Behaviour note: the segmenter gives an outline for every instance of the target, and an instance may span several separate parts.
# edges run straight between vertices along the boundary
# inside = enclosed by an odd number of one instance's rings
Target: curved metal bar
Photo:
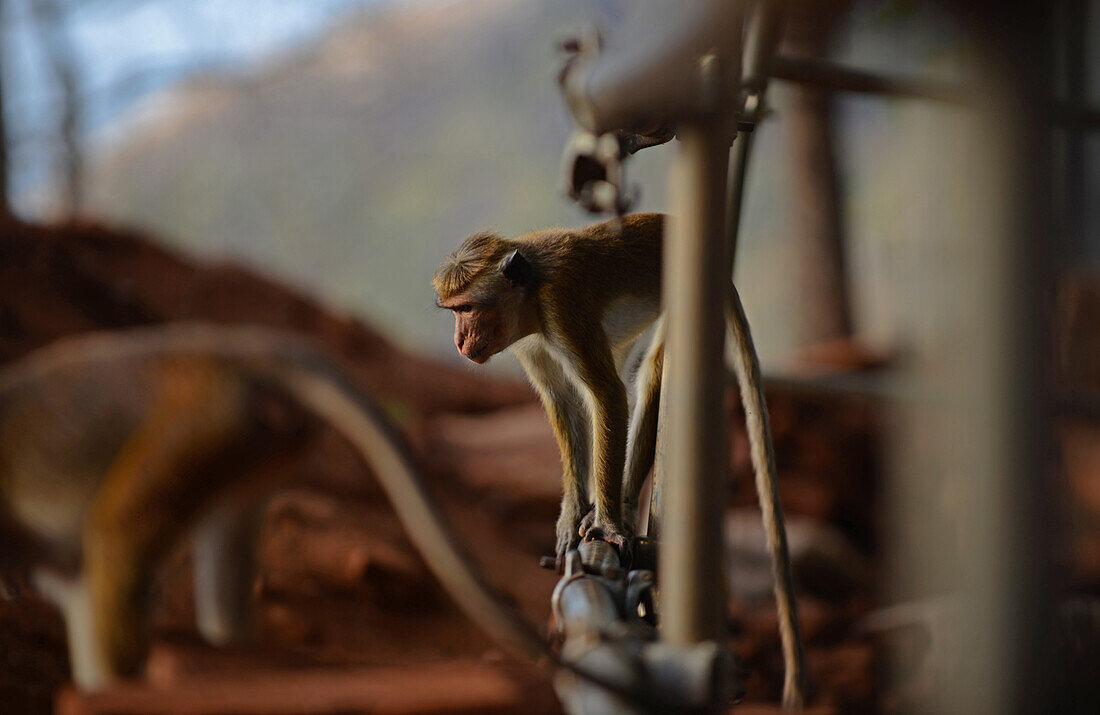
[[[669,3],[659,0],[633,3],[631,18],[603,43],[588,42],[570,62],[560,78],[573,115],[580,125],[597,134],[619,129],[645,134],[662,121],[713,113],[713,98],[706,79],[699,75],[699,57],[714,51],[727,65],[739,62],[744,3],[725,0],[694,0],[689,2]]]

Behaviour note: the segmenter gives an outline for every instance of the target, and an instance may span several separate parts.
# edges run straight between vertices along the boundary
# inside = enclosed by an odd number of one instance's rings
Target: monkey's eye
[[[458,313],[469,312],[474,307],[470,304],[462,304],[457,306],[452,307],[451,310]]]

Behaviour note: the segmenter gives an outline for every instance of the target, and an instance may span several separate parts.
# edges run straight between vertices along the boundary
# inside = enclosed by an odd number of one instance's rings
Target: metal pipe
[[[623,27],[607,40],[607,49],[603,51],[581,51],[562,79],[564,93],[577,123],[597,135],[614,130],[641,131],[649,130],[665,121],[707,111],[711,100],[705,96],[710,91],[697,71],[699,57],[709,52],[716,52],[728,62],[736,62],[739,55],[744,3],[725,0],[693,0],[670,4],[662,0],[640,0],[632,5],[632,13]]]
[[[1061,135],[1055,137],[1055,150],[1058,162],[1054,175],[1056,195],[1062,198],[1058,207],[1065,258],[1066,267],[1077,257],[1083,255],[1086,244],[1085,210],[1087,203],[1087,169],[1085,136],[1071,124]],[[1056,3],[1058,65],[1056,73],[1058,80],[1056,90],[1065,100],[1080,106],[1086,99],[1088,43],[1087,3],[1070,1]]]
[[[890,77],[851,68],[830,61],[779,55],[774,58],[771,69],[773,78],[842,91],[914,98],[957,104],[970,104],[973,100],[973,93],[960,86],[947,83],[912,78]]]
[[[926,100],[951,104],[976,107],[982,93],[974,88],[948,82],[913,78],[891,77],[852,68],[824,60],[778,55],[773,61],[771,74],[773,78],[840,91]],[[1049,102],[1048,120],[1056,124],[1075,129],[1093,131],[1100,130],[1100,108],[1074,101],[1052,101],[1042,97],[1039,102]]]
[[[1100,108],[1093,107],[1073,102],[1055,102],[1052,109],[1051,120],[1055,123],[1071,129],[1090,131],[1100,130]]]
[[[771,68],[783,28],[783,12],[779,0],[759,0],[748,18],[744,43],[744,61],[742,75],[742,88],[762,96],[772,73]],[[756,122],[757,118],[754,112],[752,116],[741,118]]]
[[[730,174],[726,197],[727,211],[725,234],[726,262],[728,266],[727,276],[732,277],[735,265],[745,185],[753,132],[739,131],[730,152],[729,165]]]
[[[559,626],[564,637],[566,657],[573,648],[587,645],[620,618],[618,609],[610,592],[596,577],[581,577],[568,582],[561,590],[555,615],[561,619]]]
[[[948,148],[937,151],[967,202],[957,224],[931,241],[943,254],[936,279],[922,301],[935,331],[918,360],[933,400],[910,407],[912,420],[894,437],[908,448],[897,456],[897,468],[907,473],[892,482],[895,588],[902,595],[943,591],[960,594],[961,615],[949,641],[956,646],[940,655],[944,675],[927,707],[932,712],[1049,713],[1050,622],[1051,504],[1054,492],[1043,467],[1041,445],[1048,433],[1046,396],[1041,379],[1042,312],[1052,231],[1049,219],[1049,118],[1045,94],[1048,51],[1044,31],[1046,6],[1041,3],[1015,7],[976,3],[955,8],[977,47],[975,72],[980,78],[973,111],[957,118]]]
[[[669,381],[667,467],[676,474],[664,484],[665,496],[660,567],[662,575],[662,640],[681,645],[724,637],[723,536],[721,529],[725,467],[724,362],[724,321],[722,311],[729,280],[724,259],[725,201],[729,131],[724,115],[716,111],[712,115],[695,117],[679,126],[680,147],[669,175],[673,209],[665,247],[665,293],[667,304]],[[713,88],[721,86],[717,58],[702,70],[710,75]]]
[[[643,632],[632,627],[630,613],[625,607],[628,580],[622,572],[616,549],[604,541],[581,542],[578,549],[567,553],[564,574],[554,590],[551,603],[555,621],[562,639],[562,659],[617,686],[611,690],[562,670],[555,676],[554,685],[565,710],[570,713],[616,713],[620,715],[641,715],[649,711],[662,712],[680,710],[680,704],[669,695],[676,695],[678,691],[658,688],[646,675],[642,659]],[[630,693],[634,697],[624,698],[623,693]],[[641,576],[634,581],[646,581]]]

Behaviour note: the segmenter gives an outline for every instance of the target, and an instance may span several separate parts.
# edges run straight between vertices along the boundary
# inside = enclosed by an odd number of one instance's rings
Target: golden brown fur
[[[291,452],[319,418],[333,427],[378,478],[409,538],[459,606],[500,642],[631,699],[621,686],[563,659],[547,646],[545,637],[502,601],[458,542],[383,411],[322,353],[290,334],[260,328],[181,324],[88,335],[60,341],[0,370],[0,503],[27,541],[85,563],[67,564],[83,575],[72,582],[60,560],[37,558],[36,584],[61,606],[69,629],[70,653],[78,686],[96,687],[133,670],[145,642],[144,608],[151,564],[167,542],[202,511],[198,529],[210,538],[195,540],[194,556],[224,554],[242,531],[216,528],[227,516],[219,501],[239,489],[272,484],[285,462],[277,452],[258,448],[268,436]],[[238,569],[201,569],[196,562],[196,609],[203,575],[241,576]],[[33,505],[49,524],[38,523],[20,508]],[[48,485],[54,499],[35,499],[37,486]],[[88,546],[102,554],[88,561]],[[111,541],[121,548],[109,559]]]
[[[508,242],[492,232],[483,232],[472,236],[448,256],[433,277],[433,286],[440,298],[444,299],[460,293],[489,270],[494,269],[508,251]]]
[[[434,275],[432,283],[441,301],[461,293],[494,270],[505,255],[514,249],[522,249],[527,258],[539,266],[535,284],[559,285],[563,279],[578,302],[601,309],[610,297],[616,297],[624,292],[647,295],[659,290],[661,258],[661,214],[641,213],[622,217],[622,230],[616,230],[614,222],[607,222],[579,229],[548,229],[509,239],[490,232],[478,233],[467,239],[447,257]],[[570,297],[556,290],[540,295],[542,299],[553,303]]]

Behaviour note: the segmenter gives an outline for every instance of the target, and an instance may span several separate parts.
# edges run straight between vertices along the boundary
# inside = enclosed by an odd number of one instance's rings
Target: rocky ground
[[[155,592],[157,635],[143,680],[93,697],[80,696],[64,686],[68,675],[62,627],[56,613],[26,588],[24,574],[5,573],[0,604],[0,712],[283,712],[358,712],[369,707],[371,712],[553,712],[547,672],[506,656],[450,603],[415,552],[375,480],[334,434],[323,434],[306,456],[294,480],[271,497],[262,536],[260,576],[255,586],[260,630],[253,645],[219,650],[202,644],[193,626],[188,552],[182,545],[165,563]],[[361,321],[331,314],[306,297],[232,265],[201,264],[164,251],[143,237],[95,226],[39,228],[13,224],[0,234],[0,361],[10,361],[65,334],[178,320],[271,325],[302,331],[326,347],[364,388],[380,399],[401,428],[451,519],[494,584],[533,622],[547,626],[554,574],[538,568],[538,556],[551,552],[560,476],[557,451],[543,413],[526,385],[446,366],[399,349]],[[875,606],[881,415],[868,403],[806,397],[776,389],[769,395],[783,500],[790,518],[815,712],[874,712],[887,706],[879,646],[859,625]],[[777,700],[782,677],[775,617],[752,492],[748,451],[735,396],[730,394],[730,493],[727,536],[736,547],[730,563],[730,639],[742,663],[750,711]],[[1075,482],[1088,495],[1099,478],[1089,423],[1071,425]],[[866,361],[841,353],[839,367],[867,367]]]

